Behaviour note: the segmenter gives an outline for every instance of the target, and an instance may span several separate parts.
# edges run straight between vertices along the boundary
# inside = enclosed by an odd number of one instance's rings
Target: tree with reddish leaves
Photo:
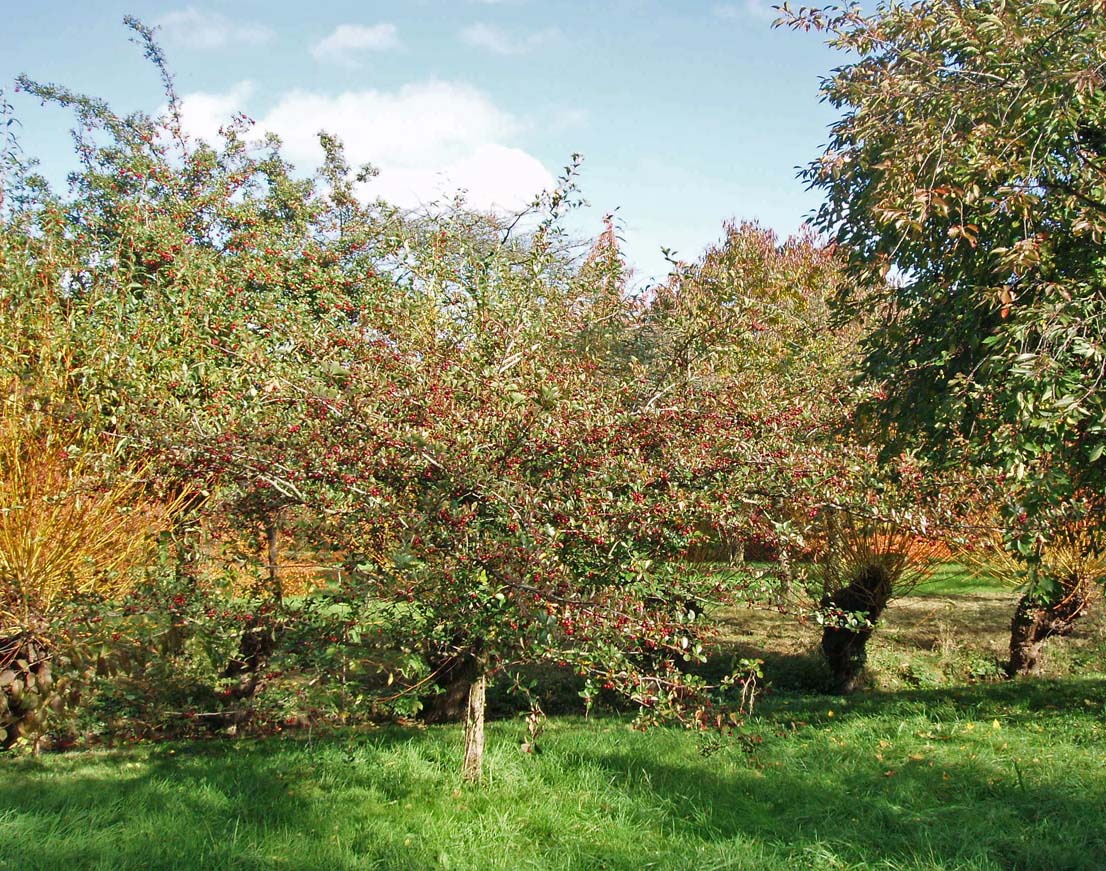
[[[602,686],[623,691],[650,713],[701,727],[709,702],[701,682],[677,669],[676,661],[700,654],[704,629],[689,611],[670,605],[672,589],[695,584],[681,576],[678,560],[713,505],[703,488],[705,454],[677,462],[674,447],[689,431],[679,413],[651,402],[642,388],[645,368],[635,357],[643,322],[637,306],[624,295],[617,260],[590,258],[578,268],[558,253],[553,225],[543,225],[525,240],[505,239],[504,226],[492,217],[449,211],[408,225],[408,258],[388,311],[358,325],[364,339],[350,346],[341,393],[327,407],[331,483],[343,489],[342,523],[331,527],[332,544],[350,554],[356,581],[373,597],[407,603],[413,639],[432,647],[434,662],[468,690],[467,775],[479,776],[483,697],[487,675],[524,663],[548,661],[570,665]],[[364,542],[389,541],[391,550],[366,549]]]

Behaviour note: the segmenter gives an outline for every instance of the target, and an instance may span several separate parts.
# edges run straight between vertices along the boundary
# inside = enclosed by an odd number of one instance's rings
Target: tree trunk
[[[49,651],[46,645],[30,633],[19,633],[0,639],[0,749],[7,750],[16,744],[21,737],[29,737],[34,741],[37,756],[38,738],[44,728],[49,710],[59,710],[62,702],[53,678]]]
[[[231,694],[234,698],[243,699],[251,698],[255,693],[261,672],[275,652],[277,639],[281,629],[281,621],[272,613],[254,615],[247,621],[240,638],[238,651],[225,668],[222,674],[223,678],[238,678],[238,684],[232,688]]]
[[[283,604],[283,585],[279,567],[279,524],[280,512],[277,512],[276,516],[266,523],[266,532],[269,588],[271,597],[278,607]]]
[[[482,658],[476,658],[476,675],[469,689],[464,725],[464,750],[462,774],[465,781],[476,782],[482,779],[485,737],[484,735],[486,685],[485,663]]]
[[[276,650],[277,640],[282,628],[282,621],[279,616],[283,600],[283,587],[278,558],[279,511],[265,523],[268,591],[276,610],[252,615],[246,623],[240,639],[238,652],[223,671],[223,678],[237,678],[238,682],[231,690],[231,698],[248,702],[257,691],[261,673]],[[248,708],[228,716],[229,725],[235,725],[249,718]]]
[[[458,652],[451,652],[447,656],[428,654],[429,663],[436,676],[434,685],[442,690],[425,698],[421,719],[430,724],[463,722],[465,716],[471,687],[477,675],[476,657],[469,649]],[[461,639],[455,639],[455,646],[465,642]]]
[[[831,618],[827,618],[823,633],[821,646],[832,674],[834,692],[842,695],[852,693],[860,686],[867,659],[866,644],[874,630],[874,626],[888,603],[892,592],[892,585],[884,568],[877,565],[870,565],[859,571],[851,583],[835,593],[826,595],[821,601],[822,608],[839,610],[848,613],[857,613],[866,618],[868,626],[861,628],[834,625]]]
[[[1020,599],[1012,621],[1010,644],[1010,659],[1007,671],[1010,677],[1038,674],[1043,666],[1043,647],[1048,638],[1065,636],[1071,632],[1077,619],[1083,614],[1088,603],[1086,596],[1078,592],[1073,592],[1057,603],[1042,603],[1028,593]]]

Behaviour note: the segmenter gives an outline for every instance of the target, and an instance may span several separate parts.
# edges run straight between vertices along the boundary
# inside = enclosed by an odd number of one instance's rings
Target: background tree
[[[702,482],[703,488],[722,487],[718,501],[726,506],[711,519],[711,531],[775,555],[773,596],[754,595],[752,603],[788,609],[805,618],[813,612],[823,628],[823,648],[836,690],[848,692],[858,686],[865,659],[865,645],[889,600],[909,592],[924,569],[926,547],[958,514],[945,479],[924,475],[916,458],[902,457],[882,470],[873,451],[849,433],[859,392],[850,384],[863,318],[835,321],[830,305],[850,284],[843,259],[833,245],[822,243],[809,229],[784,241],[754,223],[727,224],[723,241],[707,250],[699,262],[678,271],[657,293],[647,312],[654,367],[682,374],[666,402],[682,403],[710,434],[717,470],[732,464],[746,471],[741,478],[723,475]]]

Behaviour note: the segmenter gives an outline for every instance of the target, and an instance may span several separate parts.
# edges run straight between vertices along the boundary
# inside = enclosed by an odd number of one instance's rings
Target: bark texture
[[[1043,651],[1045,643],[1050,637],[1063,637],[1071,632],[1077,619],[1085,612],[1088,602],[1088,598],[1077,589],[1058,602],[1044,604],[1027,593],[1020,599],[1012,621],[1008,673],[1011,677],[1038,674],[1043,666]]]
[[[823,632],[821,646],[832,675],[834,693],[845,694],[853,692],[860,686],[867,659],[866,645],[878,620],[890,599],[892,591],[891,579],[883,566],[870,565],[859,570],[849,584],[836,592],[823,597],[821,603],[822,609],[836,609],[849,613],[858,613],[866,618],[868,625],[862,628],[854,628],[832,625],[828,620]]]
[[[469,689],[464,728],[464,753],[462,767],[462,776],[466,781],[475,782],[482,779],[485,738],[484,734],[486,690],[486,675],[483,669],[483,663],[478,661],[478,672]]]

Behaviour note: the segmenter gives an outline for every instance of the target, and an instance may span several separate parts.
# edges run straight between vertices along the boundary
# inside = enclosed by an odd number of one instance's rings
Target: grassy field
[[[1013,592],[1010,587],[1006,586],[992,575],[966,567],[957,563],[950,562],[937,565],[925,579],[916,586],[912,592],[912,596],[930,597],[940,595],[952,595],[963,596],[1003,594]]]
[[[935,689],[1002,679],[1009,650],[1010,623],[1020,591],[989,576],[971,572],[954,564],[941,565],[927,581],[890,604],[869,644],[869,680],[873,690]],[[727,649],[739,656],[763,658],[768,679],[776,688],[816,692],[825,688],[829,680],[819,649],[821,627],[812,620],[806,623],[769,609],[729,609],[713,616],[720,623]],[[1106,670],[1106,609],[1096,604],[1076,623],[1072,636],[1047,642],[1043,675],[1057,679]]]
[[[171,869],[398,869],[896,869],[1022,869],[1106,869],[1106,679],[1102,623],[1088,618],[1075,637],[1054,645],[1046,680],[997,681],[986,664],[1002,654],[1013,593],[990,588],[910,597],[894,604],[872,644],[873,688],[847,700],[818,694],[817,631],[767,613],[742,611],[721,615],[736,652],[770,647],[766,668],[776,687],[762,698],[745,740],[728,740],[710,754],[697,736],[669,729],[636,734],[617,716],[551,719],[537,756],[520,752],[523,724],[515,718],[490,724],[487,784],[465,787],[458,776],[460,737],[458,728],[386,728],[326,735],[165,745],[0,760],[0,871]]]

